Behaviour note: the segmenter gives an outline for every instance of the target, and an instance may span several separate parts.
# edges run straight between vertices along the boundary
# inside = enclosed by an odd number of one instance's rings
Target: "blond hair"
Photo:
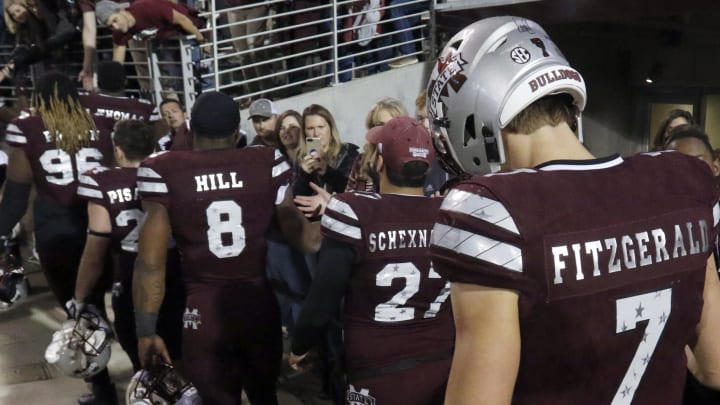
[[[385,124],[378,121],[378,118],[381,112],[385,111],[393,118],[401,116],[409,116],[408,112],[400,101],[396,99],[388,97],[380,100],[373,105],[368,113],[366,121],[366,126],[368,130],[373,127]],[[363,151],[360,157],[360,161],[358,168],[357,178],[371,182],[370,171],[376,159],[377,154],[377,145],[370,143],[366,143],[363,148]]]
[[[49,73],[39,80],[36,90],[32,97],[31,103],[41,118],[45,127],[58,148],[70,154],[74,154],[90,142],[90,134],[97,131],[95,123],[91,117],[80,104],[74,85],[70,79],[59,73]]]
[[[21,6],[28,10],[28,12],[33,14],[37,18],[39,14],[36,3],[32,0],[3,0],[4,14],[4,18],[6,25],[8,31],[13,35],[17,33],[19,24],[12,18],[9,12],[9,7],[16,4]]]
[[[408,116],[408,112],[400,100],[390,97],[386,97],[376,102],[368,112],[365,122],[366,129],[367,129],[384,124],[378,120],[381,112],[387,112],[391,117]]]

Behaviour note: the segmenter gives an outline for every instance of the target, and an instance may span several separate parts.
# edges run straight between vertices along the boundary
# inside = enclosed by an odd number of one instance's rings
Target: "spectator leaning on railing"
[[[16,46],[11,55],[10,60],[0,72],[0,81],[13,76],[15,71],[24,71],[29,65],[52,58],[56,61],[63,61],[64,55],[64,47],[73,40],[77,32],[74,25],[70,20],[66,8],[53,2],[47,2],[40,0],[6,0],[4,4],[4,18],[9,32],[15,35],[16,41]]]
[[[194,35],[198,43],[205,43],[205,38],[199,29],[205,25],[204,19],[199,17],[196,10],[184,4],[177,4],[167,0],[137,0],[132,3],[118,3],[108,0],[102,0],[97,3],[95,12],[98,24],[109,26],[113,32],[113,60],[124,64],[127,44],[131,39],[140,40],[160,40],[179,35]],[[170,76],[176,76],[177,72],[167,72],[163,72]],[[167,60],[166,55],[161,58]]]

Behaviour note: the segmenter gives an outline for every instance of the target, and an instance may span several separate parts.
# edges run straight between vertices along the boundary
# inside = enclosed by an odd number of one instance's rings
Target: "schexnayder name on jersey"
[[[369,233],[367,247],[369,252],[392,250],[411,248],[427,248],[431,230],[427,229],[402,229],[400,230],[392,230]]]
[[[708,253],[710,247],[708,237],[708,224],[704,219],[696,222],[687,222],[683,224],[675,224],[672,231],[667,232],[661,228],[597,240],[584,241],[568,244],[551,246],[551,251],[554,267],[554,284],[562,284],[564,280],[563,275],[570,276],[566,270],[575,269],[575,280],[583,280],[589,275],[586,271],[591,271],[593,277],[613,273],[677,259],[685,256]],[[592,270],[583,268],[582,261],[588,262],[591,257],[593,265]]]
[[[543,87],[549,84],[559,80],[569,79],[574,80],[578,82],[582,82],[582,79],[580,75],[577,71],[570,69],[556,69],[548,72],[543,73],[532,79],[528,83],[532,92],[534,92]]]

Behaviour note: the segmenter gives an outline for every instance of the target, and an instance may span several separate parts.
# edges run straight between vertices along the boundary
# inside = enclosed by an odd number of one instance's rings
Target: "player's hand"
[[[166,346],[162,338],[157,335],[138,337],[138,353],[142,368],[147,369],[157,361],[161,360],[169,364],[172,363]]]
[[[327,201],[323,197],[319,195],[315,195],[311,196],[295,196],[294,201],[300,211],[308,218],[313,218],[324,214],[325,206],[327,205]],[[313,183],[309,183],[312,185]]]
[[[291,352],[288,357],[288,362],[291,368],[295,370],[303,370],[305,369],[307,365],[302,361],[305,359],[309,352],[301,355],[297,355]]]
[[[202,44],[206,42],[206,40],[204,36],[201,32],[198,32],[195,36],[196,41],[200,44]]]
[[[86,304],[82,301],[77,300],[73,298],[65,303],[66,308],[70,319],[79,320],[81,316],[86,310]]]
[[[87,72],[87,71],[83,69],[78,75],[78,81],[82,83],[83,90],[84,89],[88,91],[92,91],[93,89],[93,76],[92,72]]]
[[[310,186],[317,194],[319,196],[324,200],[326,206],[332,196],[329,192],[322,187],[313,182],[308,183]]]

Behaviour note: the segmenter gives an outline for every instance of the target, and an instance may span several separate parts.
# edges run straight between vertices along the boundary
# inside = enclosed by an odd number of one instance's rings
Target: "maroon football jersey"
[[[593,403],[634,404],[680,403],[686,375],[685,345],[693,342],[695,327],[700,318],[706,264],[717,230],[717,189],[704,162],[673,152],[640,154],[626,159],[614,157],[587,162],[551,162],[536,168],[473,178],[458,185],[445,197],[433,233],[432,252],[437,271],[452,281],[518,290],[522,343],[520,367],[513,400],[520,404],[581,404],[591,398]]]
[[[137,99],[126,97],[108,95],[96,93],[80,93],[80,101],[82,105],[88,112],[94,116],[100,116],[110,118],[115,121],[126,120],[139,120],[147,122],[156,121],[160,119],[159,109],[149,101],[144,99]]]
[[[137,253],[139,230],[144,217],[137,189],[137,168],[116,168],[98,167],[81,175],[77,192],[80,198],[97,204],[103,207],[108,211],[112,223],[111,244],[113,252],[118,256],[120,264],[130,264],[130,266],[120,266],[116,270],[115,281],[128,280],[132,270],[132,264]]]
[[[264,277],[266,254],[266,234],[274,216],[275,204],[289,181],[292,172],[286,158],[274,148],[260,147],[247,147],[242,149],[231,149],[207,151],[180,151],[162,152],[145,159],[138,172],[138,186],[142,199],[163,204],[168,210],[173,233],[181,253],[183,274],[187,282],[199,280],[258,280]]]
[[[34,182],[39,197],[48,198],[63,206],[70,206],[80,201],[76,195],[78,175],[98,166],[109,166],[114,159],[111,135],[113,129],[114,121],[103,117],[92,117],[98,130],[91,133],[89,144],[72,155],[58,148],[46,129],[40,117],[23,114],[8,125],[6,139],[11,146],[20,148],[24,151],[30,163],[33,174]]]
[[[361,369],[391,364],[401,360],[450,351],[454,341],[454,329],[450,305],[447,301],[449,293],[449,283],[433,270],[429,252],[430,235],[441,200],[418,196],[356,192],[336,195],[328,204],[322,219],[322,232],[324,236],[348,243],[356,252],[356,261],[345,298],[343,324],[348,370]]]

